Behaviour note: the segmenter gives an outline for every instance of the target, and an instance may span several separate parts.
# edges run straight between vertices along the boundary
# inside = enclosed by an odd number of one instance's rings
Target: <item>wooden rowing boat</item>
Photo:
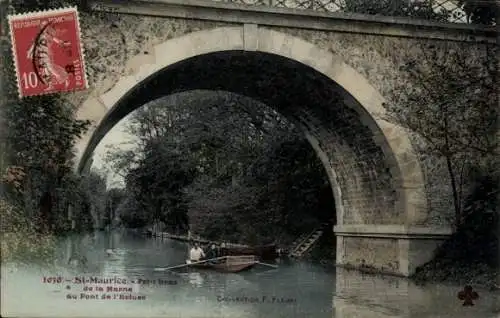
[[[257,264],[273,268],[278,268],[278,266],[273,264],[269,264],[260,262],[255,255],[239,255],[235,256],[225,256],[213,258],[211,259],[193,262],[188,259],[185,264],[167,267],[154,268],[155,271],[164,271],[185,268],[183,269],[189,268],[212,269],[217,271],[230,273],[234,273],[249,269]]]
[[[269,245],[264,245],[252,247],[228,247],[220,248],[222,255],[232,256],[251,255],[257,256],[262,259],[274,259],[278,257],[277,251],[276,244],[267,244]]]
[[[234,273],[243,271],[249,269],[259,262],[254,255],[240,255],[238,256],[227,256],[222,259],[212,262],[199,263],[191,264],[187,264],[190,268],[209,269],[221,272],[230,273]]]

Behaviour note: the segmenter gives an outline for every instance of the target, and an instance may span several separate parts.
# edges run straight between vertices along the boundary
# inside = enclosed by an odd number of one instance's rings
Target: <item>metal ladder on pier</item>
[[[322,235],[325,229],[328,224],[324,223],[318,228],[317,228],[308,234],[304,235],[298,238],[292,246],[293,246],[289,254],[289,257],[293,257],[297,258],[302,256],[306,252],[317,242]]]

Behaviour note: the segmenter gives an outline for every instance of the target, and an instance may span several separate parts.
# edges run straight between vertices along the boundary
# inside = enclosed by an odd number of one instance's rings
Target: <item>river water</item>
[[[500,293],[478,289],[479,297],[473,307],[464,307],[456,295],[462,286],[434,284],[418,287],[407,279],[369,275],[340,269],[326,269],[318,265],[306,262],[280,262],[277,269],[261,266],[242,273],[228,274],[199,270],[154,271],[156,267],[173,266],[184,262],[188,247],[183,243],[165,239],[148,238],[126,231],[117,231],[110,234],[102,232],[62,238],[58,244],[57,260],[48,265],[32,264],[28,266],[2,265],[1,290],[1,309],[3,317],[152,317],[182,318],[239,317],[245,318],[304,317],[472,317],[500,317]],[[86,265],[68,262],[71,255],[87,259]],[[115,278],[122,282],[99,282],[91,280]],[[105,251],[110,248],[114,248],[115,254],[109,257]],[[47,282],[49,277],[60,278],[62,282]]]

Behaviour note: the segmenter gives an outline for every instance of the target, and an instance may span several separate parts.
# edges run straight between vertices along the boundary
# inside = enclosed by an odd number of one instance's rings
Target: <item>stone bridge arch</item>
[[[245,25],[235,27],[223,27],[195,32],[171,39],[154,47],[153,51],[141,53],[128,62],[128,75],[121,77],[112,89],[101,95],[93,93],[82,103],[77,114],[77,118],[93,120],[94,124],[85,137],[77,143],[78,171],[83,171],[99,142],[112,127],[129,113],[152,99],[145,91],[149,85],[155,85],[155,77],[174,68],[182,62],[221,52],[249,52],[274,56],[301,64],[331,81],[332,85],[336,85],[346,112],[352,111],[357,115],[358,125],[372,134],[366,142],[380,150],[380,154],[374,156],[384,161],[385,168],[376,167],[378,163],[369,154],[358,149],[354,150],[350,144],[339,139],[347,133],[346,129],[335,131],[332,123],[321,123],[321,116],[304,113],[298,116],[307,137],[323,163],[329,178],[337,208],[337,262],[341,264],[351,264],[362,259],[347,258],[349,247],[364,246],[364,252],[369,254],[362,262],[383,269],[407,276],[414,268],[425,260],[421,256],[418,262],[410,258],[410,228],[421,223],[427,216],[427,209],[424,180],[419,161],[407,135],[403,129],[384,120],[383,98],[366,79],[332,53],[297,37],[253,25]],[[391,177],[387,184],[387,189],[377,188],[378,179],[384,179],[383,173]],[[377,209],[389,217],[373,217],[371,209]],[[378,245],[370,245],[369,240],[379,240]],[[382,259],[378,254],[382,251],[388,255]],[[245,92],[223,89],[249,96]],[[187,90],[207,87],[182,87]],[[433,249],[432,247],[425,258],[428,259]]]

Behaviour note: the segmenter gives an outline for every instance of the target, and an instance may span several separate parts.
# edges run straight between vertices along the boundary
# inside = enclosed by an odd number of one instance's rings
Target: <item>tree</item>
[[[33,215],[33,211],[39,209],[43,219],[48,223],[43,226],[48,226],[53,217],[52,208],[55,203],[55,190],[61,186],[64,176],[71,173],[73,165],[73,148],[76,137],[80,137],[89,125],[88,121],[74,120],[73,115],[74,108],[54,96],[41,96],[20,100],[11,100],[4,111],[4,115],[7,119],[8,132],[5,140],[10,146],[11,151],[9,160],[13,167],[20,167],[25,175],[19,188],[24,197],[24,208]],[[39,203],[31,206],[30,201],[36,197]]]
[[[87,205],[89,209],[91,220],[93,224],[93,228],[103,228],[105,224],[107,197],[107,189],[106,180],[102,173],[96,170],[92,170],[81,178],[81,190],[83,193],[84,201],[83,203]]]
[[[466,13],[467,22],[472,23],[488,25],[495,25],[498,16],[500,12],[498,1],[494,0],[459,0],[458,3],[459,7]]]
[[[150,224],[148,212],[143,209],[133,197],[127,196],[117,207],[116,213],[122,225],[128,228],[140,228]]]
[[[408,81],[395,89],[393,94],[394,102],[386,106],[389,112],[388,119],[415,133],[423,142],[420,151],[440,158],[444,158],[450,179],[455,213],[455,224],[457,228],[462,224],[466,216],[462,214],[463,186],[468,170],[476,166],[487,170],[496,154],[498,144],[496,139],[498,104],[496,89],[496,66],[492,53],[488,52],[479,63],[459,51],[449,50],[440,56],[432,45],[424,53],[424,60],[409,60],[402,68],[409,76]]]
[[[344,11],[365,14],[376,15],[393,16],[406,17],[426,19],[430,19],[443,22],[447,20],[449,15],[445,10],[437,11],[433,8],[431,1],[419,1],[397,0],[346,0]]]
[[[137,162],[137,166],[129,170],[126,179],[127,190],[131,192],[135,199],[145,210],[150,212],[152,220],[167,223],[174,218],[182,228],[187,226],[186,219],[181,216],[187,212],[183,211],[182,188],[189,184],[192,180],[194,175],[194,165],[190,163],[186,153],[182,153],[176,145],[173,145],[166,140],[151,140],[145,151],[144,157]]]
[[[67,182],[71,179],[73,163],[73,149],[76,138],[80,137],[90,125],[90,121],[81,121],[74,118],[75,106],[70,104],[62,95],[56,94],[24,98],[20,100],[17,95],[16,79],[10,70],[13,64],[11,49],[2,52],[2,87],[3,97],[1,101],[2,107],[2,126],[1,143],[4,149],[2,163],[4,170],[3,180],[7,182],[9,189],[3,193],[10,202],[25,213],[25,217],[32,218],[40,216],[41,223],[40,228],[44,230],[55,229],[58,221],[64,219],[62,215],[67,209],[61,205],[65,201],[64,197],[69,196],[66,191]],[[53,4],[47,1],[16,1],[11,3],[11,13],[27,10],[39,9],[41,5]]]
[[[121,188],[112,188],[106,191],[106,197],[105,221],[105,224],[113,226],[115,225],[114,221],[116,220],[118,215],[117,212],[118,208],[121,204],[126,198],[126,192]]]
[[[38,11],[44,9],[54,8],[58,8],[70,6],[77,6],[81,9],[85,9],[86,0],[18,0],[12,1],[9,4],[10,13],[17,13]]]
[[[144,107],[132,115],[127,128],[128,133],[137,135],[137,143],[135,149],[109,153],[114,169],[120,169],[126,177],[127,192],[149,216],[145,217],[150,224],[161,220],[169,230],[185,231],[187,227],[176,227],[188,223],[192,232],[211,239],[230,240],[253,244],[265,243],[277,239],[292,240],[294,236],[310,230],[322,222],[323,214],[328,208],[329,218],[333,212],[333,203],[321,210],[317,209],[324,186],[328,187],[323,169],[311,148],[297,129],[275,111],[250,99],[231,94],[218,92],[189,92],[171,99],[164,99]],[[130,214],[130,223],[143,219],[138,211]]]

